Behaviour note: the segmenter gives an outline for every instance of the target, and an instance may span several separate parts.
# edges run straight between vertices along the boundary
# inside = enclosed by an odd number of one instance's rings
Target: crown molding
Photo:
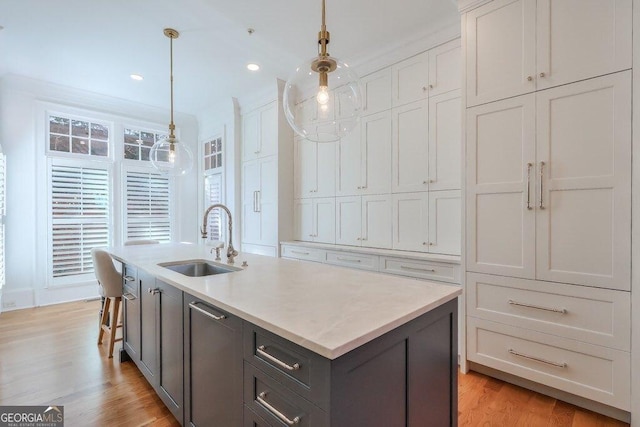
[[[467,12],[484,4],[491,2],[493,0],[458,0],[458,9],[461,14]]]

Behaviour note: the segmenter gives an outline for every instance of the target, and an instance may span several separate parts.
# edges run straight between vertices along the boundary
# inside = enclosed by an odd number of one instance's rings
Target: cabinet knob
[[[434,85],[430,84],[429,87],[429,89],[433,89],[434,87]]]
[[[533,77],[531,76],[527,76],[527,81],[532,81],[533,79]]]
[[[364,189],[367,189],[367,186],[363,186],[360,188]]]
[[[355,239],[359,241],[363,239],[360,238]]]
[[[357,189],[362,189],[362,187],[360,186],[358,186]]]
[[[545,77],[545,73],[544,72],[540,72],[542,73],[539,73],[539,77],[544,78]]]
[[[427,87],[425,86],[422,87],[423,92],[426,92],[427,91]]]
[[[427,244],[427,242],[421,242],[423,243],[421,244],[426,246]]]
[[[433,242],[429,242],[429,246],[434,246],[434,243]]]
[[[259,151],[255,151],[254,154],[258,154],[261,152]]]

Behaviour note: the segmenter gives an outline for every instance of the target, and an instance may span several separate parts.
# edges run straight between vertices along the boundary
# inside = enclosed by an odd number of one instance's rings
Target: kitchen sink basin
[[[189,260],[183,261],[162,263],[158,264],[160,266],[190,277],[199,277],[229,273],[242,270],[240,268],[223,265],[204,260]]]

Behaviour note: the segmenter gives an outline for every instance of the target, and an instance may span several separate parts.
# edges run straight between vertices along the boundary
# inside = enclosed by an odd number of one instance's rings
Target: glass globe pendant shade
[[[175,139],[165,138],[155,143],[150,150],[150,160],[155,168],[165,175],[176,176],[181,176],[187,174],[191,169],[193,165],[193,155],[189,147]]]
[[[361,99],[361,90],[358,77],[348,65],[334,58],[330,58],[336,63],[335,70],[325,73],[314,71],[312,67],[318,62],[319,58],[315,57],[299,65],[286,82],[283,95],[285,116],[295,132],[306,139],[316,142],[332,142],[338,140],[353,130],[358,124],[362,112]]]

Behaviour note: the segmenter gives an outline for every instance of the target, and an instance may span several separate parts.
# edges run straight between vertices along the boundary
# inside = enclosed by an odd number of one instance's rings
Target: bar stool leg
[[[111,317],[110,331],[109,354],[109,358],[113,358],[113,353],[114,345],[116,341],[116,333],[118,328],[119,322],[119,315],[120,309],[121,297],[114,297],[114,303],[113,314]]]
[[[104,327],[102,326],[106,325],[108,317],[109,317],[109,312],[111,300],[111,298],[105,298],[105,301],[103,309],[102,316],[100,323],[99,328],[98,344],[102,344],[104,332]]]

